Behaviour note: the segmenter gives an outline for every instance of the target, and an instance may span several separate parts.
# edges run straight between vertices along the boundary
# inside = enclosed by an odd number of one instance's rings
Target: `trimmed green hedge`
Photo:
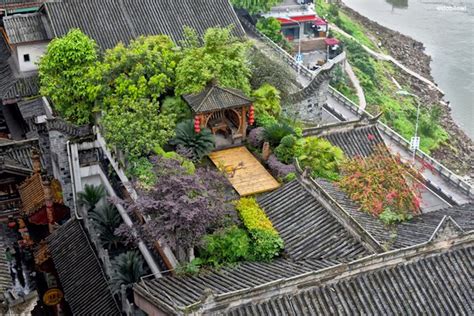
[[[259,206],[254,198],[241,198],[236,204],[236,208],[243,223],[249,232],[254,245],[251,249],[251,255],[252,259],[260,261],[268,261],[279,255],[283,248],[283,241],[264,212]]]

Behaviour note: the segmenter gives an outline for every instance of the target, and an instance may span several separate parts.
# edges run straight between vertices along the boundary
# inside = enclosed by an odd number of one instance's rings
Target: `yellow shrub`
[[[278,235],[271,222],[264,212],[259,206],[254,198],[241,198],[236,204],[236,208],[245,226],[249,231],[257,229],[261,229],[266,231],[270,231]]]

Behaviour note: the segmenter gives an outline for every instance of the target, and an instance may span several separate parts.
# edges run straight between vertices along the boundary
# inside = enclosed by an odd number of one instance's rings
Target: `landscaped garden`
[[[153,248],[157,241],[172,249],[180,263],[179,272],[190,273],[245,261],[268,261],[281,255],[285,244],[254,197],[239,197],[230,185],[226,174],[211,164],[207,156],[216,146],[214,133],[194,117],[189,105],[183,100],[183,96],[200,92],[213,81],[226,88],[236,89],[252,98],[253,104],[248,113],[248,139],[241,144],[247,146],[276,179],[283,183],[296,179],[295,160],[315,178],[324,178],[338,183],[352,199],[360,203],[362,210],[371,213],[388,224],[408,219],[419,211],[419,200],[406,176],[406,167],[397,159],[374,156],[365,160],[345,158],[343,151],[323,138],[303,137],[301,122],[285,113],[280,100],[291,92],[289,78],[277,64],[250,50],[250,44],[232,36],[232,29],[210,28],[201,39],[192,29],[185,29],[186,39],[177,46],[166,36],[142,37],[104,52],[98,50],[95,42],[78,30],[72,30],[65,37],[52,40],[40,64],[41,93],[49,97],[57,114],[73,124],[97,124],[112,151],[123,154],[122,166],[133,181],[138,194],[138,199],[122,201],[136,224],[134,232],[124,224],[113,204],[96,204],[104,195],[103,189],[89,187],[82,193],[81,202],[88,210],[89,217],[99,235],[102,246],[114,253],[115,287],[132,283],[145,273],[143,260],[134,245],[138,237]]]

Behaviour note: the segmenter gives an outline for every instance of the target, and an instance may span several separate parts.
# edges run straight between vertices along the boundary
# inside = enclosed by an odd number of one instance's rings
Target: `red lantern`
[[[200,118],[199,116],[195,116],[194,123],[194,130],[196,133],[200,133],[201,129],[200,128]]]
[[[253,125],[255,120],[254,115],[254,109],[253,104],[250,105],[249,114],[249,125]]]
[[[16,226],[16,222],[12,221],[8,223],[8,227],[12,229],[14,229]]]

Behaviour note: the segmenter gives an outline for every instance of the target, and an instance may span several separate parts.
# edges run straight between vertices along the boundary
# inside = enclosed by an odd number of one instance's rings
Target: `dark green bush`
[[[286,136],[289,135],[295,135],[295,131],[291,126],[286,123],[276,123],[265,128],[264,135],[265,140],[269,142],[272,147],[275,147],[279,145],[281,140]]]
[[[282,138],[279,145],[275,148],[274,152],[278,159],[280,161],[286,164],[291,164],[294,158],[302,154],[302,141],[297,139],[294,135],[290,134]]]

